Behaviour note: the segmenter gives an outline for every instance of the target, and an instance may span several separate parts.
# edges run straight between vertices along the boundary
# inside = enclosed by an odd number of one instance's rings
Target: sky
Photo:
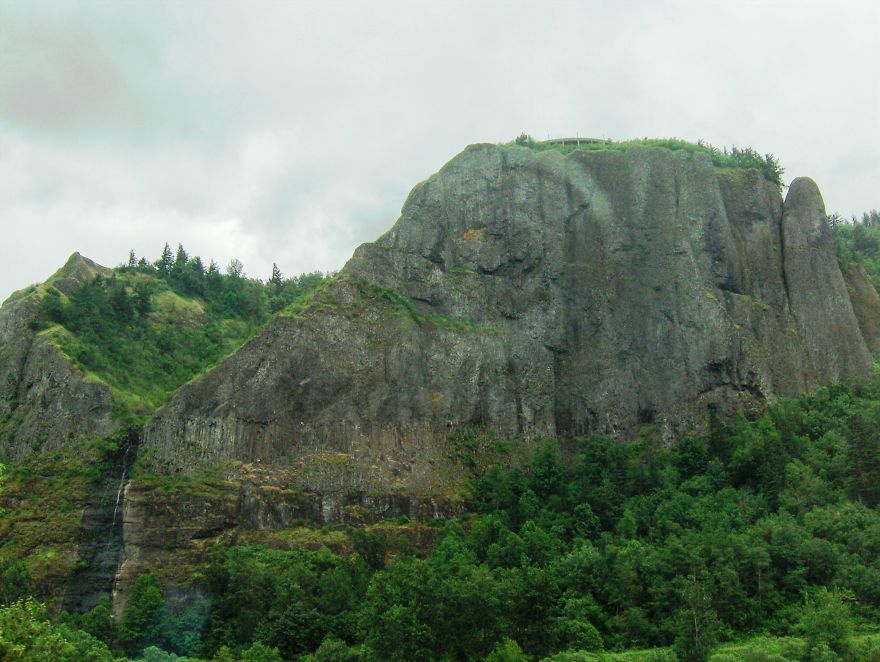
[[[801,1],[490,1],[486,0],[314,2],[222,1],[127,2],[0,0],[0,298],[51,275],[74,250],[110,267],[125,261],[130,249],[155,261],[166,242],[224,266],[237,257],[249,276],[267,279],[274,261],[285,275],[340,269],[358,244],[376,239],[394,223],[409,190],[472,142],[508,142],[524,131],[538,139],[575,135],[605,138],[676,137],[719,145],[749,146],[779,158],[787,179],[807,174],[818,182],[828,209],[847,216],[880,206],[880,4],[873,0]]]

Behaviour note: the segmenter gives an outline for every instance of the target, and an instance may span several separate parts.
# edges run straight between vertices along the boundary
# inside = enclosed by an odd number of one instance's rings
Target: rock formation
[[[643,146],[617,151],[536,152],[524,147],[477,145],[467,149],[411,193],[394,228],[375,242],[361,246],[338,276],[304,305],[296,304],[214,369],[185,386],[147,423],[141,440],[133,430],[76,506],[82,513],[76,556],[86,568],[69,581],[64,606],[86,610],[113,586],[116,609],[121,609],[132,581],[142,572],[156,572],[169,586],[186,580],[208,546],[250,532],[289,527],[298,520],[356,523],[400,515],[422,520],[454,513],[461,507],[458,491],[465,479],[460,432],[478,430],[509,441],[514,453],[540,438],[600,434],[627,440],[648,428],[667,441],[705,426],[710,409],[728,417],[740,411],[757,413],[779,396],[795,396],[828,380],[848,381],[872,374],[871,351],[880,352],[880,297],[858,264],[841,273],[819,191],[811,179],[794,179],[786,198],[756,170],[717,170],[706,156]],[[14,294],[0,309],[0,459],[19,460],[33,452],[75,447],[118,431],[109,387],[81,372],[34,323],[43,285]],[[76,254],[46,283],[66,294],[106,269]],[[139,453],[140,478],[130,479],[135,454]]]
[[[794,179],[786,199],[755,170],[716,170],[706,156],[649,147],[568,154],[475,144],[412,191],[395,226],[376,242],[360,246],[337,278],[305,308],[274,320],[265,330],[206,376],[183,387],[146,427],[144,441],[158,470],[189,473],[232,460],[285,469],[295,487],[323,492],[437,493],[443,481],[444,441],[450,431],[469,425],[515,439],[600,433],[625,439],[650,424],[667,439],[704,426],[707,411],[757,411],[778,396],[794,396],[829,380],[850,380],[871,374],[872,360],[838,265],[819,190],[809,178]]]
[[[107,436],[117,427],[112,416],[113,409],[109,390],[105,385],[88,379],[56,346],[45,333],[36,333],[32,327],[39,302],[40,288],[33,287],[13,294],[0,308],[0,424],[0,458],[18,459],[36,451],[50,451],[73,446],[84,440]],[[93,277],[110,271],[75,252],[63,267],[45,282],[64,294],[70,294],[80,285]]]

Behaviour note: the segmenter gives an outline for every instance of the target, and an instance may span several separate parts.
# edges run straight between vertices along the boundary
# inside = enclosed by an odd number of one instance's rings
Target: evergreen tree
[[[183,271],[187,264],[189,257],[182,244],[178,244],[178,246],[173,265],[173,270],[178,273]]]
[[[269,282],[274,288],[276,294],[280,293],[283,286],[283,281],[282,274],[278,267],[276,263],[273,262],[271,276]]]
[[[174,257],[168,243],[166,241],[160,257],[156,264],[157,268],[161,276],[168,276],[172,271]]]
[[[120,626],[120,639],[126,651],[130,655],[142,649],[144,635],[160,614],[164,603],[162,587],[156,578],[151,575],[141,575],[133,584],[129,600],[125,607]]]
[[[241,261],[236,258],[233,258],[228,265],[226,270],[227,274],[230,278],[237,279],[243,277],[243,265]]]
[[[137,262],[135,253],[132,248],[129,253],[128,262],[127,264],[128,268],[134,268],[137,266]]]
[[[871,408],[858,412],[851,417],[848,426],[849,454],[851,477],[851,490],[854,498],[859,499],[872,507],[880,504],[880,404],[874,404]]]

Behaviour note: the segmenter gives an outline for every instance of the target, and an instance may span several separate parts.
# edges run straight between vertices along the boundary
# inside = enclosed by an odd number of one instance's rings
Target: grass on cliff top
[[[538,151],[554,150],[566,154],[576,151],[598,151],[607,150],[623,152],[634,146],[648,146],[664,148],[673,151],[685,151],[689,153],[702,153],[709,156],[714,166],[720,168],[748,168],[758,170],[769,181],[781,189],[783,185],[782,177],[784,170],[772,153],[763,155],[751,148],[726,147],[718,148],[702,141],[695,143],[675,138],[647,138],[623,141],[583,139],[579,142],[568,142],[564,144],[552,141],[547,142],[537,141],[524,133],[511,143]]]

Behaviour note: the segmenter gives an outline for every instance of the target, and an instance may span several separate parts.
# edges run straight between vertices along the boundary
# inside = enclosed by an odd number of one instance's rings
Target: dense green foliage
[[[763,155],[751,148],[724,147],[720,149],[701,141],[694,143],[676,138],[631,140],[625,141],[597,140],[585,139],[579,142],[572,141],[564,143],[536,141],[526,134],[521,134],[513,143],[538,151],[551,150],[567,153],[578,151],[597,151],[601,150],[624,151],[634,146],[648,146],[659,147],[675,151],[699,152],[709,156],[714,166],[720,168],[749,168],[758,170],[769,181],[781,189],[783,185],[782,177],[784,170],[772,153]]]
[[[126,410],[143,415],[163,404],[177,388],[239,347],[268,318],[322,283],[326,277],[318,272],[284,280],[276,265],[267,283],[244,277],[240,262],[233,261],[223,275],[213,262],[206,268],[199,257],[189,257],[183,247],[179,247],[175,257],[166,243],[161,256],[154,264],[130,255],[127,266],[116,268],[109,277],[97,276],[66,297],[52,287],[48,288],[41,302],[36,327],[47,328],[56,343],[80,365],[113,387],[117,402]]]
[[[875,288],[880,289],[880,211],[872,210],[863,214],[861,218],[854,216],[848,221],[838,214],[833,214],[828,217],[829,222],[834,232],[839,260],[843,268],[849,268],[852,263],[857,263],[863,266],[868,274]]]
[[[646,430],[638,440],[623,444],[600,438],[578,439],[564,453],[548,444],[522,469],[493,468],[473,480],[471,513],[443,524],[439,542],[428,554],[400,545],[392,549],[386,536],[365,530],[351,531],[353,555],[342,556],[326,551],[285,551],[252,546],[217,547],[196,580],[207,597],[176,613],[170,610],[154,577],[139,578],[120,622],[112,620],[106,602],[89,614],[65,618],[63,625],[113,649],[155,660],[186,656],[220,659],[385,660],[587,660],[602,651],[661,646],[662,650],[619,658],[683,660],[876,660],[880,646],[856,633],[880,617],[880,377],[869,383],[852,387],[831,384],[799,400],[779,402],[762,418],[725,424],[713,419],[708,439],[685,438],[668,448]],[[4,574],[11,586],[0,586],[0,593],[19,597],[23,583],[20,568]],[[22,637],[47,636],[47,645],[64,645],[48,625],[32,625]],[[759,635],[763,644],[718,642]],[[15,619],[34,605],[14,602]],[[779,651],[776,657],[759,657],[760,646]]]

